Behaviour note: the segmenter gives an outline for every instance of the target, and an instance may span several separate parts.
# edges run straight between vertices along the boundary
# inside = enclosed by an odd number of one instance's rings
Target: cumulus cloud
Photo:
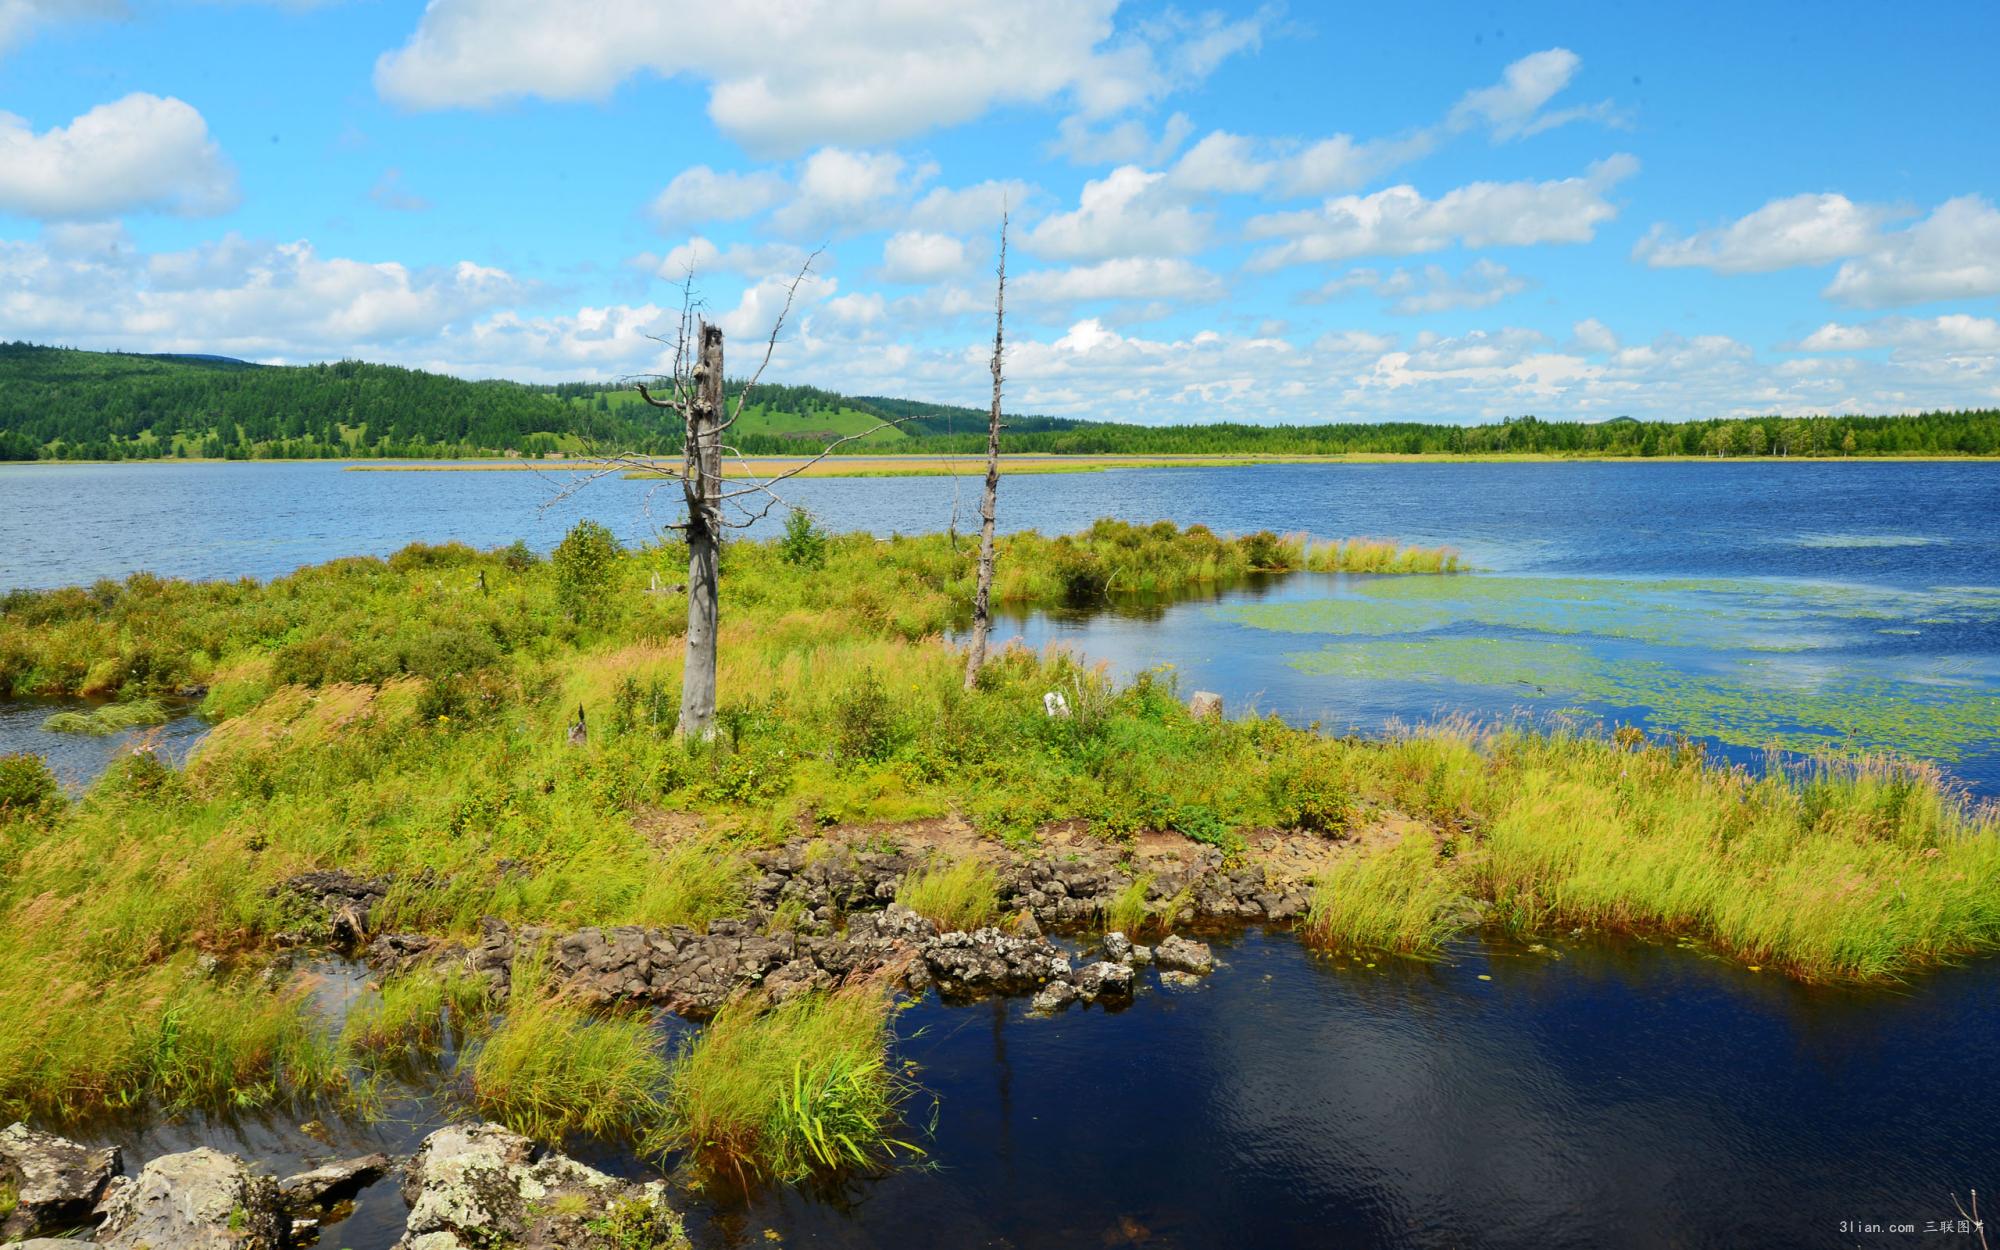
[[[650,216],[661,229],[669,231],[710,222],[740,220],[764,212],[788,193],[788,185],[783,177],[773,171],[719,172],[706,165],[695,165],[679,172],[649,205]]]
[[[2000,294],[2000,211],[1978,194],[1951,199],[1909,228],[1886,236],[1874,250],[1843,263],[1824,293],[1827,298],[1861,307],[1881,307],[1958,298],[1975,298]]]
[[[932,188],[908,210],[907,225],[919,229],[960,233],[991,232],[997,230],[1003,212],[1010,213],[1016,222],[1022,220],[1025,211],[1030,210],[1039,193],[1033,185],[1017,180],[991,180],[963,188]]]
[[[1925,354],[2000,353],[2000,321],[1961,313],[1928,319],[1892,317],[1865,324],[1828,323],[1796,343],[1797,350],[1808,352],[1842,352],[1889,348]]]
[[[1252,257],[1252,268],[1269,269],[1291,264],[1337,261],[1372,255],[1400,255],[1440,250],[1453,244],[1472,247],[1589,242],[1600,224],[1616,216],[1617,209],[1604,197],[1612,187],[1638,170],[1637,159],[1621,154],[1592,165],[1585,176],[1545,182],[1473,183],[1430,201],[1409,184],[1362,196],[1343,196],[1327,200],[1318,208],[1253,217],[1246,226],[1251,237],[1284,239]]]
[[[1040,255],[1060,260],[1095,260],[1121,256],[1180,255],[1199,250],[1208,239],[1208,216],[1197,212],[1166,191],[1163,174],[1123,165],[1105,177],[1085,183],[1076,210],[1050,215],[1024,236],[1024,245]]]
[[[936,173],[935,165],[910,166],[899,154],[885,151],[857,151],[828,146],[812,153],[801,166],[791,197],[771,217],[773,227],[787,234],[817,234],[832,230],[866,229],[885,224],[893,207]]]
[[[1191,302],[1220,298],[1225,286],[1217,275],[1182,258],[1126,257],[1071,268],[1030,271],[1009,279],[1008,301],[1026,306],[1075,304],[1089,301],[1158,299]]]
[[[0,321],[19,334],[99,347],[223,353],[259,357],[335,356],[434,338],[453,324],[521,299],[530,288],[504,271],[467,262],[427,269],[322,256],[307,242],[266,243],[231,235],[189,250],[148,255],[132,249],[116,232],[102,228],[67,227],[52,232],[39,243],[0,243]]]
[[[25,119],[0,111],[0,209],[45,220],[87,219],[146,209],[196,216],[217,214],[234,206],[237,199],[236,175],[198,111],[177,98],[135,93],[96,107],[68,123],[37,134]]]
[[[1160,165],[1173,157],[1193,131],[1193,123],[1184,112],[1175,112],[1162,124],[1157,137],[1144,121],[1128,118],[1101,126],[1093,126],[1088,119],[1073,115],[1059,122],[1057,138],[1046,147],[1049,153],[1079,165],[1116,165],[1121,164]]]
[[[1615,115],[1611,101],[1547,112],[1543,108],[1571,82],[1582,61],[1571,51],[1558,47],[1530,54],[1507,66],[1499,83],[1467,93],[1447,116],[1446,129],[1461,130],[1484,127],[1496,141],[1520,139],[1578,120],[1615,121]]]
[[[899,232],[885,241],[880,272],[884,280],[899,283],[929,283],[961,275],[970,267],[971,261],[965,241],[955,236],[913,230]]]
[[[1307,302],[1317,302],[1359,292],[1370,293],[1391,300],[1390,311],[1404,316],[1488,307],[1527,289],[1528,282],[1498,263],[1482,257],[1456,275],[1435,264],[1416,270],[1400,268],[1385,273],[1375,269],[1356,269],[1329,282],[1311,296]]]
[[[1634,249],[1633,256],[1656,268],[1698,266],[1729,274],[1766,272],[1796,266],[1820,265],[1867,251],[1877,243],[1877,232],[1886,223],[1908,212],[1887,206],[1857,204],[1841,194],[1800,194],[1774,201],[1731,223],[1682,237],[1663,224],[1656,224]]]
[[[798,273],[809,257],[805,249],[786,243],[733,243],[724,248],[698,234],[671,249],[662,257],[647,253],[634,258],[633,265],[660,278],[678,283],[692,274],[698,283],[708,274],[726,274],[755,278]]]
[[[1084,115],[1097,117],[1148,102],[1209,72],[1222,57],[1255,44],[1261,19],[1178,18],[1120,35],[1112,22],[1117,0],[1028,0],[997,6],[868,0],[844,4],[667,6],[652,0],[432,0],[407,43],[377,60],[374,82],[384,97],[412,108],[487,106],[512,97],[602,98],[636,72],[692,76],[708,83],[710,117],[723,131],[758,152],[785,156],[819,144],[874,145],[973,120],[995,105],[1068,100]]]

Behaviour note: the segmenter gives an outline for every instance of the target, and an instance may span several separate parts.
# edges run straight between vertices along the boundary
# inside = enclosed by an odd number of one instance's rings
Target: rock
[[[1076,1001],[1078,997],[1077,989],[1067,981],[1052,981],[1033,996],[1029,1009],[1036,1014],[1053,1015]]]
[[[1211,949],[1207,944],[1171,935],[1157,945],[1154,953],[1155,961],[1164,970],[1205,975],[1214,969],[1214,961]]]
[[[159,1157],[147,1163],[133,1183],[116,1193],[107,1205],[105,1220],[97,1235],[97,1245],[115,1250],[282,1250],[290,1230],[277,1185],[270,1177],[254,1174],[242,1160],[205,1146],[190,1151]]]
[[[780,1004],[811,991],[829,987],[834,979],[808,958],[798,958],[780,967],[765,978],[764,992],[771,1003]]]
[[[1145,945],[1133,944],[1128,962],[1136,966],[1154,963],[1154,948]]]
[[[1134,973],[1129,965],[1107,961],[1100,961],[1083,967],[1074,976],[1077,996],[1087,1003],[1103,997],[1122,997],[1131,994],[1134,982]]]
[[[1222,718],[1224,707],[1222,696],[1216,693],[1207,691],[1195,691],[1191,697],[1189,706],[1191,714],[1197,719]]]
[[[1175,970],[1171,970],[1160,973],[1160,981],[1163,987],[1176,990],[1192,988],[1200,985],[1201,981],[1199,977],[1191,973]]]
[[[21,1242],[6,1242],[7,1250],[93,1250],[93,1243],[79,1240],[35,1237]]]
[[[1052,980],[1067,978],[1071,968],[1067,955],[1045,939],[1009,937],[996,928],[989,927],[970,932],[958,931],[943,934],[924,946],[922,954],[929,970],[942,991],[955,995],[1006,994],[1026,992]]]
[[[116,1147],[93,1149],[17,1122],[0,1132],[0,1179],[12,1184],[16,1201],[0,1224],[0,1239],[15,1238],[47,1229],[72,1229],[86,1224],[120,1166],[120,1153]]]
[[[365,942],[373,910],[385,899],[391,883],[388,878],[365,879],[340,870],[310,872],[290,878],[271,892],[288,894],[319,915],[328,932],[338,944],[355,945]]]
[[[410,1162],[403,1190],[411,1208],[405,1231],[394,1250],[477,1250],[498,1245],[523,1250],[622,1250],[633,1245],[655,1250],[688,1250],[679,1216],[665,1203],[663,1183],[636,1185],[613,1178],[554,1152],[542,1153],[527,1139],[493,1123],[447,1127],[429,1135]]]
[[[1130,962],[1134,945],[1123,932],[1113,931],[1105,934],[1102,943],[1103,952],[1106,958],[1118,962]]]
[[[279,1189],[289,1208],[295,1212],[328,1208],[352,1198],[361,1190],[387,1174],[394,1167],[387,1155],[371,1154],[323,1165],[279,1181]]]
[[[1014,934],[1019,937],[1038,938],[1044,936],[1044,931],[1031,908],[1025,908],[1014,914],[1012,925]]]

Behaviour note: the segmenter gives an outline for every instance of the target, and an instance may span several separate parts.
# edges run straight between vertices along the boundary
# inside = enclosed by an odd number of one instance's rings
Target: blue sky
[[[2000,38],[1996,5],[1534,6],[1178,7],[1030,0],[999,6],[880,0],[687,6],[645,0],[0,0],[0,337],[139,351],[206,351],[278,362],[358,356],[477,376],[607,380],[659,368],[687,269],[743,368],[808,253],[821,247],[768,376],[859,392],[977,403],[985,393],[998,211],[1010,207],[1009,408],[1135,421],[1676,417],[2000,405],[2000,153],[1989,59]]]

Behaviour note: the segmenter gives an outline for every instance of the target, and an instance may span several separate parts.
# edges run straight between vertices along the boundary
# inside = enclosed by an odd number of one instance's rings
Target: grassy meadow
[[[1074,654],[1001,650],[968,693],[959,652],[941,640],[971,598],[972,543],[810,534],[730,545],[723,556],[718,736],[706,745],[676,738],[684,599],[685,551],[671,544],[624,552],[586,525],[555,556],[414,545],[387,559],[343,559],[270,582],[184,583],[150,577],[0,598],[0,695],[94,696],[124,707],[197,686],[214,731],[182,770],[133,751],[72,800],[32,757],[0,757],[0,1114],[65,1120],[119,1108],[253,1106],[324,1097],[364,1101],[373,1079],[457,1036],[458,1073],[481,1110],[547,1140],[581,1130],[690,1152],[729,1172],[782,1179],[907,1155],[902,1119],[913,1088],[887,1051],[889,1000],[876,988],[807,994],[767,1013],[734,1006],[673,1054],[642,1013],[601,1015],[552,994],[526,959],[501,1010],[464,982],[426,971],[391,980],[336,1029],[273,959],[277,937],[318,923],[276,886],[310,868],[395,875],[381,928],[470,937],[486,915],[525,925],[701,924],[744,908],[748,850],[822,828],[962,818],[981,836],[1026,845],[1059,824],[1118,843],[1161,832],[1252,856],[1251,836],[1271,829],[1337,844],[1301,930],[1310,942],[1434,955],[1475,924],[1687,933],[1733,958],[1810,980],[1887,981],[2000,943],[2000,823],[1922,763],[1826,759],[1814,770],[1758,776],[1712,763],[1686,743],[1445,724],[1375,741],[1330,738],[1265,717],[1196,720],[1166,673],[1119,683]],[[1437,572],[1458,567],[1447,551],[1103,522],[1076,536],[1003,538],[995,595],[1022,605],[1185,590],[1265,571]],[[951,925],[991,918],[994,882],[980,866],[940,862],[903,884],[904,902]],[[1137,930],[1149,920],[1143,886],[1105,919]],[[566,727],[582,705],[589,741],[572,747]],[[1073,715],[1044,715],[1049,690],[1063,691]]]

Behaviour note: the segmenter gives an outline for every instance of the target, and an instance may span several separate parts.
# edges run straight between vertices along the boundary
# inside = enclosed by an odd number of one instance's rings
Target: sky
[[[798,287],[766,378],[852,392],[984,405],[1002,211],[1007,212],[1007,409],[1142,423],[1657,418],[2000,407],[2000,95],[1991,76],[2000,6],[1982,3],[1689,5],[1158,5],[1096,0],[734,0],[0,0],[0,337],[99,349],[214,353],[277,363],[358,357],[477,377],[615,381],[663,369],[687,293],[728,335],[732,375],[752,369],[793,284]]]

